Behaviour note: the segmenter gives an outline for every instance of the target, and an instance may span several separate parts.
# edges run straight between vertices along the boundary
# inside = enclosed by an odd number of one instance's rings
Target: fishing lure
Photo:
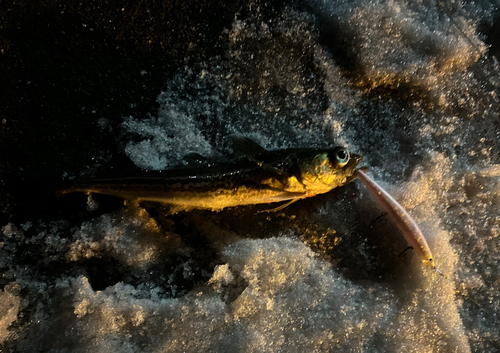
[[[379,185],[360,168],[356,172],[359,178],[364,184],[380,206],[384,209],[407,241],[424,263],[428,264],[439,273],[442,274],[438,269],[436,269],[433,256],[429,246],[422,232],[416,222],[402,206],[384,189]]]

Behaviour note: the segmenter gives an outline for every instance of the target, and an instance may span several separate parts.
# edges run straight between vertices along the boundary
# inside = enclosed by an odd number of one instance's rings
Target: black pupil
[[[337,155],[340,161],[341,160],[345,160],[347,158],[347,154],[345,150],[341,150],[339,151],[338,151]]]

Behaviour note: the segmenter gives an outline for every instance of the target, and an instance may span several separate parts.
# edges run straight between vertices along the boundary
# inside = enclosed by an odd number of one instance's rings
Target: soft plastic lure
[[[423,262],[428,264],[434,269],[441,274],[439,270],[436,269],[433,256],[426,240],[423,234],[414,219],[409,214],[391,195],[364,172],[358,168],[357,173],[360,180],[362,181],[381,207],[384,209],[410,245],[422,260]]]

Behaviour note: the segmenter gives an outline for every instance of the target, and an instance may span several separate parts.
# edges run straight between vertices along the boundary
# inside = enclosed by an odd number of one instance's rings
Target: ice
[[[48,223],[35,219],[3,225],[0,247],[0,268],[7,268],[2,279],[7,284],[0,294],[0,341],[13,351],[29,351],[33,347],[50,352],[333,352],[498,352],[500,336],[500,168],[499,81],[498,64],[476,29],[493,18],[493,9],[488,4],[387,1],[310,1],[300,6],[285,5],[272,11],[260,2],[250,2],[221,34],[224,44],[221,55],[180,66],[166,81],[155,114],[123,117],[118,141],[131,161],[141,168],[158,170],[181,165],[183,156],[194,152],[216,160],[232,159],[228,134],[249,136],[268,149],[343,145],[364,156],[371,175],[409,211],[424,231],[442,275],[421,263],[386,217],[361,183],[355,182],[332,193],[301,201],[275,214],[257,213],[258,208],[244,207],[219,212],[199,211],[169,215],[166,207],[126,203],[122,208],[101,210],[99,202],[89,198],[87,218],[74,223],[64,219]]]

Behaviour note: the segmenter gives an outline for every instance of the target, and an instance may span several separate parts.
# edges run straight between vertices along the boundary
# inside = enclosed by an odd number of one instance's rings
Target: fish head
[[[305,184],[311,189],[317,188],[318,193],[327,191],[321,191],[324,189],[330,190],[336,187],[346,184],[354,179],[353,177],[358,166],[363,159],[362,155],[352,154],[344,147],[337,147],[333,149],[316,151],[318,152],[310,158],[302,160],[300,164],[301,174]]]

